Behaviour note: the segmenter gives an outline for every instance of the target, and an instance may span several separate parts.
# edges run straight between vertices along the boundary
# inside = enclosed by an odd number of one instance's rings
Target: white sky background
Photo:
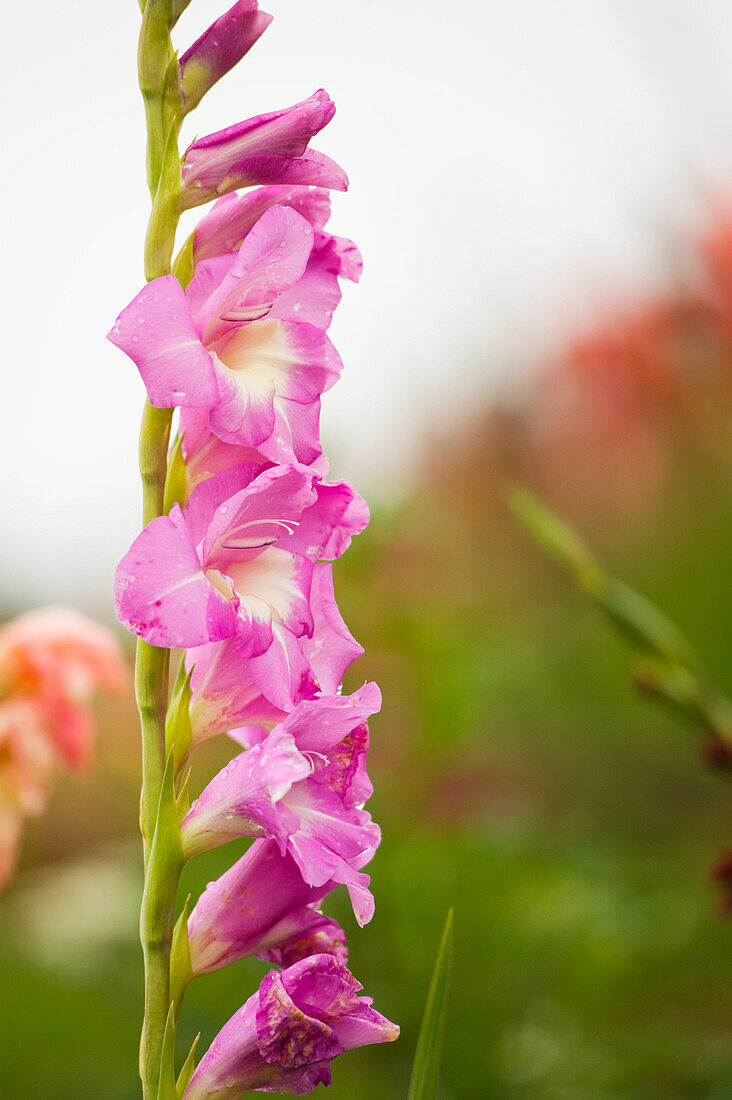
[[[325,401],[324,430],[338,476],[347,476],[371,496],[385,496],[404,487],[425,425],[460,420],[477,392],[493,392],[561,326],[596,301],[646,285],[663,272],[674,230],[700,220],[709,195],[732,187],[732,5],[726,0],[303,0],[260,0],[276,20],[241,66],[219,84],[187,123],[184,139],[299,100],[323,85],[338,103],[336,118],[313,144],[343,164],[352,179],[349,195],[335,197],[332,229],[357,241],[365,254],[366,272],[359,289],[348,290],[331,332],[345,362],[344,376]],[[139,14],[135,0],[43,0],[9,6],[2,19],[5,45],[0,73],[4,146],[0,201],[4,221],[0,305],[4,351],[0,431],[0,603],[16,607],[59,599],[111,615],[111,576],[137,528],[139,500],[135,449],[143,389],[133,364],[103,339],[109,326],[141,285],[141,250],[149,203],[144,182],[144,121],[134,73]],[[227,6],[225,0],[192,0],[176,31],[180,52]]]

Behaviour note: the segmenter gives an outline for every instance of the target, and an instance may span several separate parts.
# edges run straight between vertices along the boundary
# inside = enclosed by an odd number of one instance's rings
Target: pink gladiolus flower
[[[228,11],[211,25],[180,59],[180,87],[185,111],[189,112],[196,107],[206,92],[244,57],[261,36],[272,21],[272,16],[258,10],[257,0],[238,0]]]
[[[213,971],[248,955],[257,955],[279,966],[287,966],[311,954],[330,953],[346,961],[345,934],[336,922],[320,913],[316,906],[335,885],[332,881],[315,888],[306,884],[291,856],[281,854],[275,841],[255,840],[247,852],[230,870],[208,886],[193,909],[188,922],[192,972],[197,975]]]
[[[343,963],[331,955],[321,954],[308,957],[280,973],[272,971],[264,978],[259,989],[221,1030],[197,1067],[185,1094],[185,1100],[238,1100],[248,1090],[302,1094],[310,1092],[319,1084],[330,1084],[330,1060],[346,1050],[373,1043],[392,1041],[398,1037],[399,1028],[374,1010],[370,998],[357,996],[362,988]]]
[[[289,852],[308,886],[321,886],[330,880],[347,885],[358,923],[369,920],[373,912],[373,900],[368,890],[368,876],[360,871],[378,846],[380,833],[363,806],[372,789],[364,768],[368,741],[367,718],[380,708],[380,693],[375,684],[367,684],[350,697],[322,697],[301,703],[269,734],[255,727],[249,729],[251,748],[230,762],[207,786],[184,819],[181,828],[187,857],[240,836],[265,836],[278,842],[281,853]]]
[[[72,609],[63,607],[45,607],[22,614],[0,628],[0,695],[11,693],[37,702],[44,714],[45,725],[56,749],[67,765],[80,768],[87,762],[93,731],[93,723],[88,709],[95,691],[102,690],[116,694],[121,693],[127,685],[127,673],[117,641],[108,630]]]
[[[209,410],[209,428],[225,443],[252,447],[272,462],[312,462],[320,455],[319,426],[320,395],[334,383],[342,367],[339,356],[322,330],[323,315],[333,301],[308,290],[314,280],[308,275],[301,300],[289,294],[305,275],[314,240],[312,225],[293,210],[273,205],[247,235],[237,255],[202,261],[185,293],[173,275],[149,282],[119,317],[108,337],[137,364],[152,403],[158,407],[179,406]]]
[[[303,556],[279,545],[297,526],[304,508],[316,501],[312,473],[304,466],[286,465],[264,471],[244,488],[229,494],[221,484],[240,485],[237,469],[198,485],[183,511],[176,504],[169,515],[156,518],[143,530],[118,568],[116,578],[117,613],[121,621],[153,645],[190,647],[239,635],[250,657],[259,657],[289,634],[298,637],[313,631],[309,600],[313,564]]]
[[[310,184],[343,191],[347,189],[348,181],[342,169],[324,154],[308,149],[309,142],[333,117],[336,107],[322,88],[307,99],[288,108],[251,118],[193,142],[185,152],[182,165],[183,209],[191,208],[241,188],[259,184]]]
[[[192,682],[195,702],[191,710],[194,743],[246,722],[271,722],[300,699],[331,683],[361,651],[343,625],[328,586],[319,575],[316,593],[311,593],[314,562],[339,556],[368,521],[366,504],[347,484],[317,482],[311,469],[301,466],[275,466],[252,478],[258,468],[243,464],[204,481],[194,490],[183,512],[176,505],[169,516],[156,519],[141,533],[118,568],[116,584],[118,617],[152,644],[188,646],[188,667],[195,666]],[[316,637],[313,610],[318,614]]]

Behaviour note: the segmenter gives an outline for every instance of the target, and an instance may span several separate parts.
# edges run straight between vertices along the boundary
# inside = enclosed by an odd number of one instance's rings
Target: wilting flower
[[[323,303],[319,295],[311,312],[308,298],[297,296],[297,284],[306,272],[314,241],[312,225],[293,210],[273,205],[259,220],[235,255],[200,262],[186,293],[173,275],[149,282],[119,317],[108,337],[137,364],[152,403],[158,407],[182,406],[209,410],[209,427],[223,442],[254,448],[272,462],[297,460],[310,464],[320,453],[318,426],[321,394],[335,382],[342,367],[339,356],[322,330]]]
[[[348,185],[347,177],[340,167],[323,154],[308,148],[309,142],[333,117],[336,107],[322,88],[307,99],[288,108],[254,117],[194,141],[185,152],[182,167],[183,209],[191,208],[238,189],[259,184],[293,184],[312,185],[344,191]]]
[[[289,854],[282,854],[273,840],[256,839],[245,855],[216,881],[210,883],[195,905],[188,922],[191,963],[194,975],[214,971],[246,955],[258,955],[279,966],[287,966],[309,955],[321,953],[333,954],[346,961],[345,934],[336,922],[320,913],[316,906],[337,884],[331,881],[314,888],[305,883],[295,862]]]
[[[195,108],[208,90],[240,61],[257,41],[272,21],[272,16],[259,10],[257,0],[238,0],[229,10],[212,24],[184,54],[180,60],[180,88],[184,110],[188,112]]]
[[[325,696],[300,703],[271,733],[255,728],[239,732],[245,744],[252,745],[217,774],[194,803],[181,825],[185,853],[190,856],[241,836],[265,836],[276,841],[282,853],[289,851],[308,886],[321,886],[331,880],[346,884],[359,924],[371,919],[374,902],[368,890],[368,877],[360,869],[369,861],[380,841],[380,832],[363,807],[372,789],[364,768],[368,741],[367,718],[380,708],[380,693],[375,684],[368,684],[349,697]]]
[[[302,1094],[312,1091],[316,1084],[330,1084],[330,1061],[345,1050],[380,1042],[394,1041],[400,1029],[371,1008],[371,998],[357,996],[362,988],[343,963],[331,955],[320,954],[306,958],[280,973],[272,971],[263,979],[260,988],[224,1026],[199,1064],[185,1094],[186,1100],[237,1100],[248,1090]]]

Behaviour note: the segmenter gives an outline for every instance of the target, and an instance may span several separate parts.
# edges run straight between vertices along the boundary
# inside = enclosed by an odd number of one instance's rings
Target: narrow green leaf
[[[176,775],[180,770],[190,749],[192,738],[192,730],[190,718],[191,684],[192,668],[186,672],[184,660],[181,661],[171,697],[166,718],[165,734],[166,752],[172,753]]]
[[[190,949],[187,927],[190,897],[189,896],[176,923],[173,935],[170,960],[170,972],[171,996],[175,1017],[177,1018],[184,994],[193,975],[191,966]]]
[[[180,16],[186,9],[192,0],[173,0],[173,24],[174,26]]]
[[[171,1004],[168,1011],[162,1045],[160,1071],[157,1096],[157,1100],[178,1100],[178,1094],[176,1086],[174,1061],[175,1053],[175,1027],[173,1005]]]
[[[192,769],[189,767],[179,792],[176,797],[176,805],[179,824],[181,824],[191,807],[191,802],[190,789]]]
[[[407,1100],[432,1100],[436,1097],[447,1009],[448,992],[452,957],[453,925],[453,908],[449,909],[431,980],[414,1059]]]
[[[177,53],[173,50],[171,42],[169,49],[169,58],[164,80],[161,108],[162,114],[163,130],[167,134],[169,128],[174,124],[176,131],[176,137],[179,132],[182,115],[182,108],[180,82],[180,70]]]
[[[168,461],[164,492],[164,509],[165,515],[169,513],[174,504],[184,505],[186,498],[186,473],[182,450],[182,437],[177,433],[168,456]]]
[[[169,753],[162,783],[154,832],[147,868],[143,893],[141,937],[144,948],[164,942],[173,926],[175,899],[179,876],[184,863],[182,842],[175,795],[173,758]]]
[[[185,1062],[178,1077],[177,1084],[177,1092],[178,1096],[181,1100],[189,1084],[195,1068],[195,1055],[197,1046],[200,1039],[200,1033],[195,1037]]]
[[[193,277],[194,271],[193,251],[194,239],[194,232],[192,232],[181,247],[173,263],[172,270],[185,290]]]

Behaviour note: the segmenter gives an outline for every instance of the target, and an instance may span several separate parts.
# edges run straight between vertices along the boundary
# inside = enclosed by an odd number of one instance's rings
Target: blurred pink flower
[[[7,882],[14,869],[24,817],[42,813],[58,766],[80,768],[88,763],[94,725],[89,709],[95,690],[119,693],[126,687],[127,674],[119,646],[109,631],[70,608],[47,606],[21,615],[0,628],[0,888]]]
[[[0,696],[11,694],[35,701],[44,713],[46,728],[57,751],[69,767],[84,767],[88,761],[94,727],[88,708],[97,689],[119,695],[129,682],[119,643],[110,631],[71,608],[51,605],[21,614],[0,629]]]
[[[39,814],[45,806],[58,757],[47,731],[46,716],[41,704],[35,700],[10,697],[0,705],[0,889],[6,884],[14,871],[24,817]]]

